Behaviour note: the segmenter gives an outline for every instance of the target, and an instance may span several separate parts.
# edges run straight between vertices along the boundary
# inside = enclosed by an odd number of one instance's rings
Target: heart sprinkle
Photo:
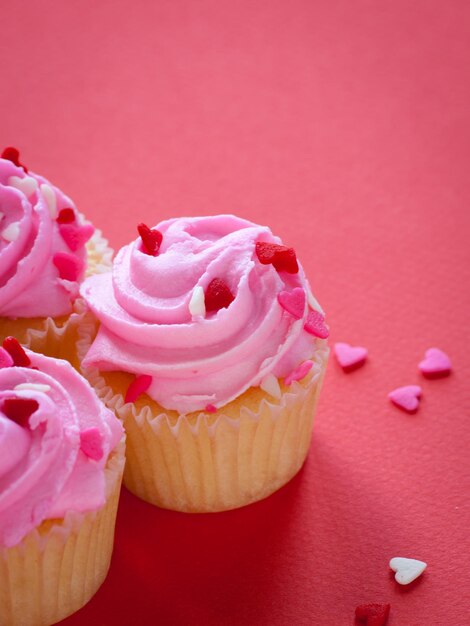
[[[62,208],[59,212],[57,217],[56,220],[59,224],[68,224],[74,222],[75,222],[76,218],[75,212],[73,208]]]
[[[304,316],[306,299],[304,288],[297,287],[290,291],[281,291],[278,295],[278,301],[282,308],[292,315],[296,319],[300,319]]]
[[[313,361],[307,360],[303,362],[287,376],[284,380],[284,385],[288,386],[294,381],[300,380],[304,378],[313,366]]]
[[[1,154],[1,158],[8,160],[18,167],[22,167],[27,174],[28,170],[19,160],[20,154],[18,150],[14,147],[6,147]]]
[[[66,280],[74,282],[78,281],[79,278],[83,271],[83,261],[80,259],[68,253],[59,252],[54,255],[52,260],[58,271],[60,278]]]
[[[255,248],[257,257],[263,265],[272,264],[277,271],[285,271],[292,274],[298,273],[298,265],[295,252],[293,248],[271,243],[263,242],[257,242]]]
[[[223,308],[227,308],[235,298],[224,280],[219,278],[214,278],[207,287],[205,293],[205,305],[206,311],[217,311]]]
[[[143,243],[142,252],[151,256],[157,256],[160,247],[162,242],[163,236],[161,232],[156,229],[150,229],[145,223],[140,223],[137,227],[140,236]]]
[[[309,312],[307,318],[306,322],[304,326],[305,331],[315,336],[320,338],[325,339],[329,336],[329,330],[324,321],[325,319],[323,314],[315,310]]]
[[[212,414],[217,412],[217,408],[215,405],[211,404],[207,404],[205,408],[205,412]]]
[[[0,347],[0,369],[10,367],[12,367],[14,364],[13,358],[11,356],[3,347]]]
[[[369,603],[356,607],[355,612],[355,617],[367,626],[384,626],[387,622],[390,611],[390,604]]]
[[[103,448],[103,438],[101,433],[98,428],[92,427],[85,430],[80,433],[80,449],[85,455],[93,460],[98,461],[102,458],[104,453]]]
[[[148,375],[138,375],[130,384],[127,390],[125,397],[125,402],[135,402],[141,395],[147,391],[150,386],[152,382],[152,376]]]
[[[189,304],[189,308],[190,314],[194,317],[205,317],[206,311],[204,291],[201,286],[196,286],[193,291]]]
[[[390,560],[389,566],[395,573],[395,579],[399,584],[404,585],[409,584],[419,577],[423,573],[427,566],[425,562],[419,560],[400,557],[395,557]]]
[[[358,346],[354,347],[346,343],[339,342],[334,344],[334,353],[339,364],[347,372],[352,371],[364,365],[368,355],[368,350],[364,347]]]
[[[79,225],[72,223],[67,223],[63,224],[59,224],[59,230],[60,234],[70,250],[75,252],[84,246],[86,243],[92,236],[94,232],[94,228],[91,224]]]
[[[438,348],[429,348],[425,353],[425,357],[419,364],[419,369],[423,375],[427,378],[433,379],[445,377],[450,374],[452,367],[451,361],[447,354]]]
[[[13,187],[20,191],[28,198],[37,191],[38,185],[37,180],[30,176],[21,177],[15,176],[11,176],[8,180],[8,184]]]
[[[20,233],[19,222],[12,222],[2,231],[1,235],[4,240],[8,242],[12,242],[18,239]]]
[[[7,336],[4,340],[2,345],[4,349],[10,355],[13,360],[14,366],[23,367],[28,367],[31,365],[31,361],[21,345],[19,343],[17,339],[11,336]]]
[[[2,410],[7,417],[21,426],[27,427],[29,418],[39,407],[39,403],[35,399],[19,398],[8,398],[3,401]]]
[[[422,390],[420,386],[414,385],[410,385],[397,388],[388,394],[388,398],[399,408],[409,413],[415,413],[419,406],[419,400],[422,394]]]

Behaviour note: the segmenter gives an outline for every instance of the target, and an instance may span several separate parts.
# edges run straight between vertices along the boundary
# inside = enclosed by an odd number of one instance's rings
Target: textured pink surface
[[[109,577],[92,603],[65,623],[123,626],[155,623],[172,625],[329,626],[354,624],[354,607],[369,602],[391,602],[390,626],[467,626],[470,612],[470,454],[470,366],[468,356],[470,185],[469,181],[470,3],[421,0],[316,2],[172,0],[141,3],[117,1],[11,3],[3,7],[1,25],[4,55],[0,123],[2,145],[18,145],[26,165],[55,181],[118,247],[133,237],[137,220],[150,224],[174,215],[231,212],[269,225],[296,249],[331,325],[331,339],[369,347],[369,359],[363,368],[346,375],[332,359],[318,415],[311,453],[305,469],[291,484],[268,500],[242,510],[211,516],[186,516],[154,509],[124,491],[118,521],[116,550]],[[452,358],[453,374],[441,380],[424,380],[416,366],[429,346],[438,346]],[[428,562],[428,569],[411,587],[399,588],[387,566],[391,556],[414,557]],[[409,417],[386,400],[389,390],[404,384],[421,384],[424,394],[418,414]]]

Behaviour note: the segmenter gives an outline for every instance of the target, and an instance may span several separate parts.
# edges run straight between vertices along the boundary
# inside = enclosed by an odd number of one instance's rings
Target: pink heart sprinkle
[[[444,377],[450,374],[452,367],[451,361],[447,354],[438,348],[431,348],[426,351],[424,360],[419,363],[419,369],[424,376],[432,379]]]
[[[284,380],[284,385],[288,386],[294,381],[300,380],[304,378],[313,366],[313,361],[307,360],[303,362],[287,376]]]
[[[304,288],[297,287],[290,291],[281,291],[278,295],[279,304],[296,319],[300,319],[304,316],[306,298]]]
[[[210,413],[215,413],[217,412],[217,408],[216,406],[212,404],[207,404],[205,408],[205,412]]]
[[[0,369],[5,368],[12,367],[14,364],[13,358],[11,356],[3,347],[0,347]]]
[[[98,461],[103,457],[103,438],[99,429],[95,427],[92,427],[85,430],[80,433],[80,449],[85,455],[93,460]]]
[[[70,250],[74,252],[83,247],[92,236],[94,232],[94,227],[90,224],[79,225],[74,222],[72,223],[63,223],[59,224],[59,230],[60,234]]]
[[[422,390],[420,386],[414,385],[410,385],[397,388],[388,394],[388,398],[398,407],[403,410],[410,413],[416,412],[419,406],[419,400],[422,394]]]
[[[129,386],[126,393],[125,400],[126,403],[131,402],[135,402],[141,395],[147,391],[150,386],[152,382],[152,376],[148,375],[138,375],[134,380]]]
[[[339,342],[334,344],[334,353],[339,364],[347,372],[352,371],[362,366],[365,362],[368,355],[368,351],[365,347],[357,346],[352,346],[346,343]]]
[[[314,310],[309,312],[307,318],[306,322],[304,326],[305,331],[315,336],[320,338],[325,339],[329,336],[329,330],[324,322],[325,318],[320,312]]]
[[[53,262],[57,269],[58,269],[60,278],[71,281],[76,282],[82,273],[84,268],[84,264],[82,260],[70,254],[59,252],[53,256]]]

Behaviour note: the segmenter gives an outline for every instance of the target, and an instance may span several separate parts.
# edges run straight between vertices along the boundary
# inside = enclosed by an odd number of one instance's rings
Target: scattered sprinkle
[[[294,381],[300,380],[304,378],[313,366],[313,361],[307,360],[303,362],[287,376],[284,380],[285,385],[288,386]]]
[[[28,421],[30,417],[39,407],[39,403],[35,399],[19,398],[8,398],[3,401],[2,408],[3,413],[10,419],[20,425],[25,427],[28,426]]]
[[[190,314],[194,317],[204,317],[206,313],[205,300],[204,291],[202,286],[196,286],[193,291],[189,304],[189,308]]]
[[[205,412],[210,413],[212,414],[217,412],[217,408],[215,405],[211,404],[207,404],[205,408]]]
[[[264,392],[277,399],[281,399],[281,390],[278,379],[274,374],[268,374],[261,382],[260,387]]]
[[[257,242],[255,248],[257,256],[261,264],[272,264],[277,271],[285,271],[292,274],[298,273],[298,265],[294,249],[284,246],[272,243],[262,242]]]
[[[11,222],[1,233],[2,237],[5,241],[12,242],[18,239],[20,232],[19,222]]]
[[[409,584],[419,577],[423,573],[427,566],[427,563],[419,560],[401,557],[395,557],[390,560],[389,566],[395,573],[395,579],[399,584],[404,585]]]
[[[19,384],[14,387],[14,390],[21,390],[36,391],[40,392],[47,393],[51,390],[51,388],[48,384],[32,383],[26,382],[28,383],[23,383]]]
[[[150,386],[152,382],[152,376],[148,375],[138,375],[130,384],[127,390],[125,397],[125,403],[134,402],[144,393],[145,393]]]
[[[368,355],[368,351],[365,347],[357,346],[352,346],[346,343],[339,342],[334,344],[334,354],[339,364],[346,372],[350,372],[364,365]]]
[[[325,323],[325,319],[323,314],[315,310],[309,312],[307,318],[306,322],[304,326],[305,331],[313,335],[322,339],[326,339],[329,335],[329,330]]]
[[[10,367],[12,367],[14,364],[13,358],[5,348],[1,347],[0,348],[0,369]]]
[[[32,364],[28,356],[16,338],[11,336],[7,336],[4,340],[2,345],[5,351],[6,350],[13,360],[14,366],[23,367],[28,367]]]
[[[37,190],[38,186],[37,180],[30,176],[26,176],[22,178],[17,176],[11,176],[8,180],[8,185],[13,187],[19,190],[28,198]]]
[[[62,208],[59,212],[57,217],[56,220],[59,224],[67,224],[75,222],[76,218],[75,212],[73,208],[68,207],[66,208]]]
[[[420,386],[414,385],[410,385],[397,388],[388,394],[388,398],[399,408],[409,413],[415,413],[419,406],[419,400],[422,394],[422,390]]]
[[[53,255],[53,262],[58,270],[61,279],[77,282],[83,271],[84,265],[82,260],[68,253],[59,252]]]
[[[59,224],[59,231],[61,236],[71,251],[75,252],[83,247],[92,236],[94,232],[94,227],[90,224],[79,225],[75,223]]]
[[[282,291],[277,295],[280,306],[284,309],[296,319],[300,319],[304,316],[306,299],[304,288],[297,287],[290,291]]]
[[[445,377],[450,374],[452,367],[451,360],[445,352],[437,348],[429,348],[425,353],[425,357],[419,364],[419,369],[423,375],[427,378],[433,379]]]
[[[51,218],[55,220],[57,213],[57,206],[56,196],[52,188],[48,184],[44,183],[40,185],[40,190],[43,197],[47,205]]]
[[[390,610],[390,604],[369,603],[356,607],[355,612],[355,617],[367,626],[385,626],[389,616]]]
[[[92,427],[85,430],[80,433],[80,449],[85,455],[93,460],[98,461],[102,458],[104,453],[103,448],[103,438],[101,433],[98,428]]]
[[[224,280],[219,278],[214,278],[207,287],[205,294],[205,306],[207,311],[217,311],[223,308],[227,308],[235,298]]]
[[[22,167],[27,174],[28,170],[19,160],[20,154],[18,150],[14,147],[6,147],[1,154],[1,158],[8,160],[18,167]]]
[[[156,229],[150,229],[145,223],[140,223],[137,228],[142,241],[143,246],[142,251],[147,254],[153,256],[157,256],[163,239],[162,233]]]

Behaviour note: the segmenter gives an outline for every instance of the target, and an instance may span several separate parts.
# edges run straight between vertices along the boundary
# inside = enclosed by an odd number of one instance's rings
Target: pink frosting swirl
[[[95,366],[104,371],[119,370],[152,376],[152,381],[147,393],[164,407],[183,413],[204,409],[208,405],[219,407],[233,399],[271,373],[277,376],[286,376],[305,359],[310,358],[315,348],[315,338],[303,330],[308,310],[306,301],[298,319],[282,308],[278,299],[278,293],[299,288],[306,292],[307,284],[302,268],[295,274],[278,271],[270,264],[261,264],[255,253],[256,242],[281,243],[268,228],[231,215],[222,215],[213,217],[180,218],[163,221],[157,227],[164,237],[157,257],[143,253],[140,238],[119,250],[111,273],[90,277],[82,284],[81,293],[102,324],[84,362],[84,366]],[[223,278],[235,298],[227,308],[201,316],[191,316],[190,301],[196,287],[206,290],[213,278]]]
[[[71,313],[72,303],[78,294],[78,284],[84,276],[86,255],[85,242],[93,234],[93,226],[81,224],[79,216],[71,200],[45,179],[22,168],[5,159],[0,159],[0,316],[16,318],[59,316]],[[62,208],[72,208],[75,214],[75,224],[58,224],[57,217]],[[63,267],[70,270],[61,273]]]
[[[26,534],[46,519],[62,518],[67,511],[84,512],[97,509],[105,503],[105,484],[104,469],[109,455],[122,437],[122,426],[113,413],[101,404],[88,384],[67,362],[28,352],[32,367],[5,367],[0,370],[0,545],[9,547],[18,544]],[[9,417],[5,402],[12,399],[26,399],[36,401],[38,407],[29,418],[29,424],[22,425]]]

